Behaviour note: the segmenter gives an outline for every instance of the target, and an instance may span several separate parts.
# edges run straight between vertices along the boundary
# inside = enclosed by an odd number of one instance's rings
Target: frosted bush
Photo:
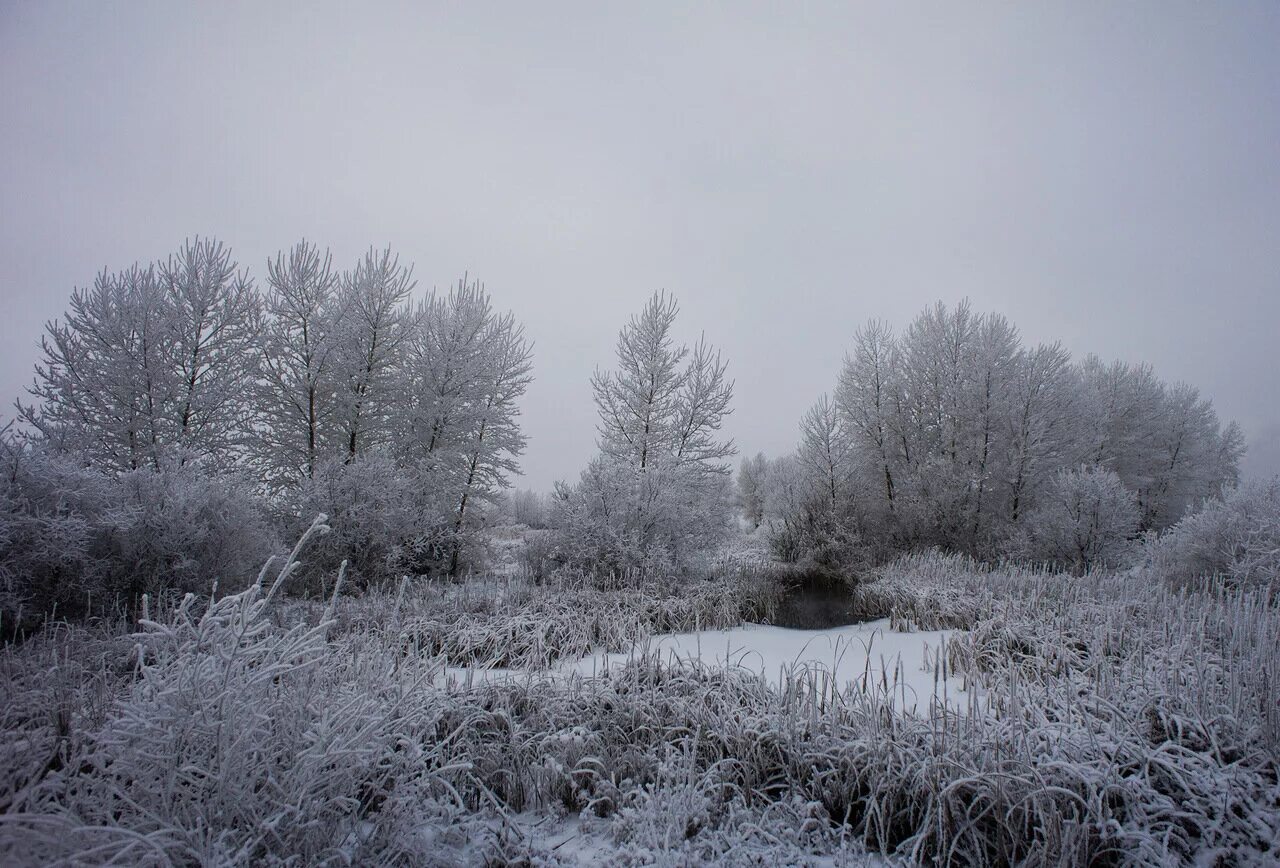
[[[317,623],[277,627],[270,616],[273,599],[295,568],[300,547],[327,529],[317,520],[267,588],[265,568],[249,589],[198,606],[192,594],[160,621],[143,618],[137,639],[137,674],[103,726],[85,733],[76,749],[41,780],[16,795],[4,832],[6,849],[21,861],[46,862],[72,853],[76,862],[255,864],[301,861],[307,864],[350,862],[366,846],[388,846],[361,825],[371,810],[383,811],[383,834],[397,831],[400,820],[416,825],[431,815],[448,789],[436,789],[430,740],[422,737],[433,721],[403,704],[403,688],[427,678],[431,670],[411,661],[398,684],[360,665],[357,649],[339,650],[326,642],[330,611]]]
[[[234,587],[249,579],[278,545],[275,534],[248,482],[235,476],[208,476],[194,462],[155,469],[140,469],[124,474],[115,482],[118,492],[110,584],[135,602],[142,593],[155,595],[164,592],[211,594],[217,582]]]
[[[415,864],[551,863],[562,851],[530,839],[519,817],[532,811],[550,824],[580,811],[617,843],[596,861],[618,863],[857,864],[861,844],[917,864],[1266,864],[1274,861],[1280,826],[1274,768],[1280,757],[1280,611],[1254,588],[1193,595],[1097,569],[1081,577],[1019,568],[995,569],[966,558],[924,552],[891,564],[857,591],[893,611],[902,630],[934,618],[965,626],[931,663],[941,684],[958,675],[966,686],[964,699],[907,712],[868,680],[839,691],[815,688],[817,673],[796,670],[777,681],[743,670],[644,655],[600,678],[528,676],[470,685],[447,681],[438,652],[533,664],[536,648],[570,655],[589,631],[573,624],[596,618],[601,637],[672,626],[663,619],[713,612],[648,593],[502,585],[406,584],[396,591],[285,606],[265,583],[206,605],[191,601],[147,619],[131,663],[80,667],[59,663],[66,655],[93,660],[92,646],[55,633],[3,654],[4,757],[32,757],[9,766],[0,795],[0,849],[15,864],[70,863]],[[561,598],[570,615],[545,634],[541,623]]]
[[[106,586],[111,544],[109,519],[117,497],[108,479],[72,460],[37,449],[27,449],[5,437],[0,440],[0,608],[10,624],[20,610],[27,616],[50,612],[59,607],[68,616],[89,611],[96,593],[99,607],[112,597]]]
[[[243,480],[232,476],[210,476],[194,463],[135,469],[113,478],[70,457],[6,441],[0,448],[4,471],[0,486],[0,574],[4,581],[4,610],[13,613],[19,606],[32,613],[80,615],[136,605],[142,593],[187,592],[210,594],[216,581],[246,582],[276,546],[275,537],[259,503]]]
[[[1132,538],[1138,530],[1139,512],[1136,497],[1112,471],[1097,467],[1085,466],[1078,469],[1058,472],[1050,481],[1038,504],[1015,533],[1009,545],[1009,553],[1018,558],[1076,572],[1122,565],[1132,557]]]
[[[301,573],[307,591],[322,590],[320,586],[344,560],[348,562],[350,581],[356,587],[396,577],[412,567],[416,555],[429,546],[423,501],[426,496],[414,478],[389,457],[370,453],[348,464],[336,459],[320,464],[313,477],[302,484],[299,515],[327,514],[332,531],[317,543]]]
[[[1250,484],[1229,493],[1225,499],[1207,502],[1200,511],[1188,515],[1152,546],[1149,567],[1156,576],[1181,586],[1217,576],[1234,586],[1249,586],[1273,589],[1280,587],[1280,478],[1268,482]]]

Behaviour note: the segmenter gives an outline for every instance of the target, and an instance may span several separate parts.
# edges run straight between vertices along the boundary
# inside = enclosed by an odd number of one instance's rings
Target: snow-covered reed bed
[[[850,858],[852,840],[914,860],[956,864],[1250,864],[1275,858],[1280,830],[1276,679],[1280,657],[1280,611],[1251,593],[1179,594],[1114,574],[1076,578],[980,568],[962,561],[928,555],[897,564],[875,585],[899,627],[960,626],[934,664],[939,679],[957,676],[982,689],[966,710],[939,703],[909,714],[889,691],[853,687],[833,694],[814,672],[796,671],[773,683],[746,669],[641,656],[604,678],[526,678],[457,689],[438,677],[448,661],[392,625],[412,623],[405,594],[341,602],[332,610],[279,609],[260,586],[202,608],[178,607],[125,643],[48,635],[6,653],[4,693],[7,767],[0,844],[11,862],[240,863],[456,863],[563,857],[525,833],[516,815],[583,813],[614,846],[607,859],[623,864],[734,859],[783,863]],[[52,672],[48,669],[68,646],[100,655]],[[543,659],[494,641],[484,657]]]
[[[561,580],[551,584],[534,584],[521,580],[477,581],[465,584],[445,583],[404,584],[392,594],[374,594],[342,601],[335,614],[335,633],[373,629],[389,634],[413,654],[444,657],[454,666],[543,670],[565,660],[574,660],[599,652],[624,652],[641,640],[654,635],[733,627],[745,621],[767,618],[771,593],[759,574],[741,571],[708,579],[624,589],[602,589],[581,581]],[[303,604],[293,617],[315,617],[319,604]]]

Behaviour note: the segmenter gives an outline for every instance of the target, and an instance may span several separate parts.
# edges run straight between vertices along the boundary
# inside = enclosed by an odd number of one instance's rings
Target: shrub
[[[1153,545],[1150,554],[1150,567],[1156,575],[1180,586],[1217,576],[1233,586],[1250,586],[1276,589],[1280,584],[1280,477],[1267,482],[1251,484],[1230,492],[1224,500],[1210,501],[1200,510],[1185,517]]]
[[[560,564],[585,573],[631,582],[685,575],[707,568],[714,553],[731,533],[732,519],[728,480],[715,475],[698,475],[679,465],[658,463],[641,472],[607,457],[596,457],[583,472],[577,485],[558,484],[552,500],[550,522],[553,528],[553,559]]]
[[[233,476],[205,474],[196,464],[189,463],[156,470],[137,470],[123,475],[115,483],[118,498],[111,564],[111,585],[132,600],[144,592],[154,595],[166,592],[211,594],[216,585],[233,588],[255,575],[262,562],[280,547],[259,500],[253,496],[248,483]]]
[[[639,651],[626,667],[592,679],[534,674],[460,686],[414,637],[439,629],[452,658],[536,663],[525,647],[557,600],[543,589],[545,608],[498,595],[480,606],[473,586],[432,584],[281,610],[261,585],[203,607],[187,602],[103,651],[103,666],[50,665],[93,659],[94,649],[61,629],[0,657],[0,759],[0,837],[0,849],[14,864],[282,864],[545,864],[586,842],[542,848],[525,838],[550,815],[584,812],[609,820],[572,821],[585,840],[596,830],[612,830],[618,846],[593,853],[605,864],[844,864],[864,843],[912,864],[1017,865],[1134,864],[1272,864],[1280,821],[1274,788],[1280,721],[1273,688],[1280,676],[1280,610],[1252,590],[1187,595],[1100,570],[1081,578],[1021,569],[993,569],[966,558],[927,553],[904,557],[862,587],[921,627],[930,613],[964,626],[933,659],[935,684],[962,675],[966,693],[910,714],[894,701],[893,660],[870,663],[870,678],[833,692],[821,666],[796,667],[773,681],[737,667],[706,666]],[[680,628],[667,614],[708,622],[703,605],[656,608],[648,594],[581,590],[556,648],[576,654],[589,612],[608,624]],[[105,705],[93,695],[96,679],[110,680],[119,700]],[[144,653],[108,665],[137,643]]]
[[[1040,500],[1010,542],[1008,553],[1017,558],[1079,573],[1093,569],[1119,566],[1132,555],[1132,539],[1138,528],[1139,514],[1136,499],[1114,472],[1093,466],[1083,466],[1075,470],[1061,471],[1054,476]]]
[[[116,499],[110,479],[72,460],[37,448],[27,448],[6,437],[0,440],[0,566],[0,610],[11,628],[17,612],[24,612],[24,628],[36,625],[32,617],[58,610],[68,615],[82,614],[96,605],[104,605],[110,595],[106,583],[109,567],[111,517]]]
[[[350,580],[356,588],[393,578],[414,566],[416,560],[440,555],[440,538],[424,530],[426,512],[423,503],[425,496],[414,478],[387,456],[374,453],[348,464],[336,459],[322,463],[302,487],[299,513],[301,523],[320,513],[328,515],[331,531],[316,542],[299,577],[304,587],[317,589],[324,578],[335,574],[342,561],[348,562]]]
[[[114,478],[73,458],[4,439],[0,444],[3,477],[0,481],[0,577],[4,578],[0,609],[12,617],[20,609],[33,618],[56,611],[70,618],[136,604],[142,593],[189,592],[209,594],[217,581],[234,585],[255,575],[258,566],[276,547],[275,538],[260,504],[243,481],[233,476],[212,476],[193,463],[133,470]]]
[[[871,552],[851,521],[843,520],[830,512],[821,508],[805,507],[796,514],[783,519],[771,527],[769,537],[770,547],[776,557],[784,563],[796,565],[798,572],[829,580],[849,580],[870,566],[872,562]]]

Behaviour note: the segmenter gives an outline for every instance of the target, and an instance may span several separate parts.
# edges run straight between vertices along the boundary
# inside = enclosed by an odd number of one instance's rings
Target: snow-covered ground
[[[564,864],[570,866],[592,866],[610,864],[617,856],[617,844],[612,833],[613,821],[573,815],[565,817],[526,811],[511,818],[512,825],[520,829],[536,850],[547,850]],[[833,852],[821,855],[805,852],[798,848],[788,853],[789,864],[806,868],[888,868],[902,863],[900,859],[868,852],[857,839],[851,838]],[[681,866],[693,864],[690,852],[679,849],[681,835],[676,833],[669,849],[642,855],[630,852],[624,864],[644,864]],[[762,856],[753,861],[748,857],[737,860],[732,864],[767,864]]]
[[[735,666],[758,674],[778,688],[802,679],[825,692],[850,688],[893,698],[897,709],[925,715],[935,696],[957,711],[969,706],[969,698],[959,677],[942,677],[941,660],[951,631],[897,632],[890,630],[888,618],[834,629],[800,630],[748,623],[732,629],[661,635],[648,638],[626,653],[601,653],[559,665],[545,675],[549,677],[603,677],[637,657],[656,655],[664,662],[676,664],[696,661],[709,666]],[[488,683],[499,679],[539,677],[521,670],[450,668],[448,678],[459,685]]]

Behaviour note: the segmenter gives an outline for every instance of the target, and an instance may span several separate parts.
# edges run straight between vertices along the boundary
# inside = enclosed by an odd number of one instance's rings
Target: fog
[[[1273,4],[990,7],[860,6],[607,9],[584,6],[399,7],[8,3],[0,9],[0,284],[0,394],[7,404],[30,380],[42,324],[99,271],[165,256],[193,234],[218,236],[262,281],[266,257],[304,237],[330,247],[343,267],[371,245],[389,245],[415,264],[420,290],[449,284],[468,271],[523,322],[535,345],[535,381],[524,400],[525,484],[540,488],[575,475],[593,450],[596,423],[588,376],[610,362],[618,327],[660,287],[680,298],[683,338],[705,334],[726,353],[737,390],[729,430],[744,453],[788,451],[804,409],[831,387],[855,327],[872,317],[903,327],[927,303],[965,299],[1011,318],[1029,342],[1060,340],[1075,354],[1151,362],[1161,377],[1196,384],[1254,443],[1245,475],[1280,472],[1280,290],[1275,253],[1280,246],[1280,8]]]

